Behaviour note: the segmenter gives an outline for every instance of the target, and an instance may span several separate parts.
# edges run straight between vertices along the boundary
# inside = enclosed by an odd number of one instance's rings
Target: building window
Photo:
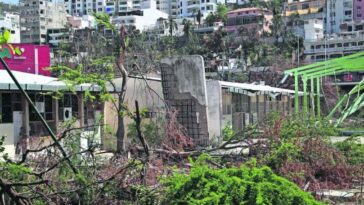
[[[342,47],[342,43],[338,43],[337,46],[338,47]]]
[[[295,6],[291,6],[290,5],[289,10],[293,11],[297,10],[297,5],[293,5]]]
[[[355,31],[362,31],[363,29],[363,25],[358,25],[355,27]]]
[[[46,120],[53,120],[53,103],[52,98],[50,95],[34,94],[29,94],[30,99],[32,100],[40,113],[45,119]],[[40,120],[34,109],[29,104],[29,121],[40,121]]]
[[[353,13],[350,11],[345,11],[345,15],[351,15]]]
[[[303,5],[302,3],[302,9],[309,9],[309,4],[308,3],[304,3]]]
[[[2,94],[1,95],[1,109],[0,122],[3,123],[12,123],[13,121],[13,117],[11,101],[11,94],[9,93],[4,93]]]

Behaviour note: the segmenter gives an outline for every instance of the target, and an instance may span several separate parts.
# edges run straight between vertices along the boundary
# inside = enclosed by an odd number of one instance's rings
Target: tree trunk
[[[118,95],[118,110],[117,108],[118,114],[118,126],[116,135],[117,139],[117,153],[121,153],[125,151],[125,133],[124,120],[124,116],[123,111],[125,111],[125,107],[124,103],[126,91],[128,74],[123,65],[121,62],[122,62],[119,57],[119,63],[118,61],[117,66],[121,72],[122,78],[121,92]]]
[[[124,151],[125,151],[125,145],[124,141],[125,136],[124,119],[123,114],[122,116],[119,112],[118,115],[118,126],[116,135],[117,141],[117,152],[120,153]],[[120,98],[119,99],[120,101]],[[120,106],[120,103],[119,104]]]

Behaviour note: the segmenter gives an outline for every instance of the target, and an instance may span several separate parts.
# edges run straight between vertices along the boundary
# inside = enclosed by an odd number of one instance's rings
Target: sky
[[[18,4],[19,0],[1,0],[1,2],[10,3],[14,4]]]

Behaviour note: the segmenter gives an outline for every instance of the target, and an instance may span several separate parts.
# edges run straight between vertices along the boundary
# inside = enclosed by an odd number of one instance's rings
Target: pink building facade
[[[249,30],[255,28],[257,29],[259,33],[266,32],[270,32],[270,27],[272,23],[272,20],[273,16],[271,11],[265,9],[257,8],[253,8],[243,8],[235,10],[228,12],[227,17],[227,22],[226,31],[229,32],[233,32],[238,33],[240,28],[243,27]]]
[[[354,1],[353,4],[353,15],[354,13],[353,20],[355,21],[359,21],[364,20],[364,0],[352,0]]]
[[[50,76],[51,72],[47,69],[50,67],[50,49],[48,45],[19,44],[7,44],[0,47],[0,55],[5,61],[12,70],[17,71],[40,75]],[[4,69],[2,65],[0,65],[0,69]]]

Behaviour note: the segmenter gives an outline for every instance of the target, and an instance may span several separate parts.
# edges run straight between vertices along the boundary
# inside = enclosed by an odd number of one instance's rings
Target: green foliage
[[[334,144],[335,147],[343,153],[346,158],[348,163],[355,165],[363,165],[364,163],[364,145],[362,144],[360,144],[360,139],[359,139],[356,137],[349,137],[349,138],[341,142],[338,142]]]
[[[223,140],[227,141],[228,140],[235,136],[236,134],[234,130],[232,129],[231,125],[227,125],[223,128],[222,132],[223,136]]]
[[[10,41],[11,35],[9,31],[8,30],[4,30],[2,34],[0,32],[0,45],[8,43]]]
[[[95,21],[98,22],[96,23],[103,26],[114,31],[115,33],[116,29],[115,26],[111,24],[111,20],[108,14],[107,13],[99,12],[98,13],[94,13],[93,16],[95,17]]]
[[[206,163],[194,163],[189,174],[176,173],[172,176],[165,179],[161,182],[166,186],[164,204],[200,204],[198,205],[224,204],[295,204],[299,205],[322,204],[313,198],[310,194],[303,191],[293,183],[285,179],[274,174],[269,167],[262,167],[260,168],[254,167],[254,163],[247,163],[250,164],[239,168],[231,168],[213,169],[207,166]]]

